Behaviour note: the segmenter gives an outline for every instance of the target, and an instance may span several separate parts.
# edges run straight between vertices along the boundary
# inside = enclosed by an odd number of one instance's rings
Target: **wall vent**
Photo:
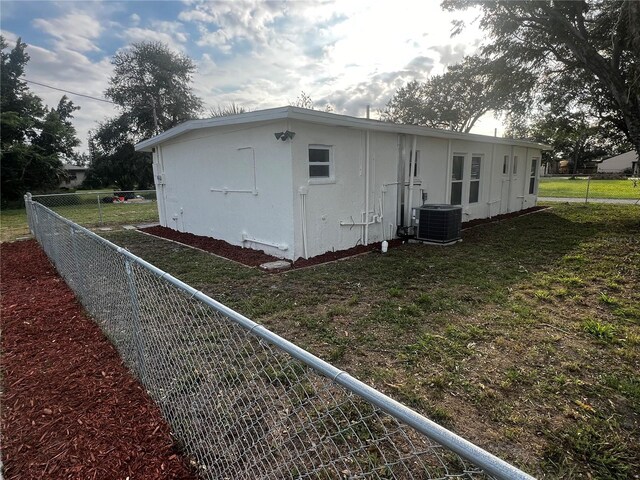
[[[451,205],[424,205],[416,209],[415,221],[416,225],[416,239],[423,241],[442,244],[454,243],[461,239],[461,229],[462,207]]]

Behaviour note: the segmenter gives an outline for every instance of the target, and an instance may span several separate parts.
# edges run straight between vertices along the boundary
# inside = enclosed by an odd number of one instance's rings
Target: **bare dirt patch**
[[[2,443],[5,479],[57,478],[110,479],[118,478],[155,479],[196,479],[186,459],[177,452],[167,426],[158,408],[124,366],[114,348],[103,335],[97,325],[88,319],[71,291],[57,274],[34,240],[1,245],[2,375]]]

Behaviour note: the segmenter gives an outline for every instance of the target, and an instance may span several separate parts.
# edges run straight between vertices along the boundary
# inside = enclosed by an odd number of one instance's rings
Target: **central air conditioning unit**
[[[416,239],[423,241],[432,243],[445,244],[455,243],[461,239],[462,207],[453,205],[424,205],[414,210],[414,218]]]

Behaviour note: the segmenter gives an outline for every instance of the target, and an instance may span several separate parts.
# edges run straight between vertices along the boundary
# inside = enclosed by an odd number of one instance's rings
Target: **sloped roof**
[[[449,131],[414,125],[406,125],[361,118],[290,106],[248,112],[235,115],[205,119],[191,120],[183,123],[147,140],[142,141],[135,146],[136,151],[150,151],[154,147],[190,131],[223,126],[266,122],[285,119],[297,120],[329,126],[339,126],[364,130],[406,134],[448,139],[453,139],[538,148],[544,150],[552,149],[547,145],[521,140]]]

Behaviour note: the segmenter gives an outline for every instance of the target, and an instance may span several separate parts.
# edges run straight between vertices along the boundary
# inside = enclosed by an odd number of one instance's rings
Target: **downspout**
[[[300,186],[298,191],[300,196],[301,202],[301,210],[302,232],[303,254],[305,259],[308,259],[307,243],[307,234],[306,211],[306,196],[308,192],[308,187],[304,186]]]
[[[369,211],[369,204],[370,162],[370,133],[367,129],[366,133],[365,150],[365,202],[364,235],[363,243],[365,246],[368,245]]]
[[[515,146],[511,145],[510,155],[509,170],[509,177],[507,201],[507,213],[511,212],[511,196],[513,179],[514,159],[514,147]]]
[[[530,174],[527,167],[530,163],[529,153],[529,149],[527,146],[525,157],[525,164],[522,170],[523,175],[522,190],[522,196],[521,211],[525,208],[526,197],[527,193],[527,181]]]
[[[407,212],[406,217],[408,223],[411,217],[412,202],[412,198],[414,186],[414,174],[416,153],[417,143],[417,135],[413,135],[412,148],[409,164],[409,188],[407,206]]]
[[[397,138],[398,159],[397,170],[398,168],[397,174],[396,205],[396,227],[404,227],[403,214],[404,184],[405,186],[404,163],[405,141],[406,137],[402,134],[399,134]]]
[[[492,188],[494,172],[495,156],[496,145],[497,144],[493,143],[492,148],[492,153],[490,167],[489,189],[488,202],[488,215],[490,219],[492,216],[492,206],[494,202],[491,200],[492,196]]]
[[[162,176],[162,182],[160,192],[160,203],[161,201],[160,210],[161,216],[160,220],[162,225],[166,227],[168,224],[166,208],[166,182],[165,169],[163,155],[162,150],[162,146],[158,144],[157,148],[159,165],[161,170],[160,173]],[[158,201],[158,196],[156,191],[156,201]],[[162,222],[164,219],[164,225]]]

